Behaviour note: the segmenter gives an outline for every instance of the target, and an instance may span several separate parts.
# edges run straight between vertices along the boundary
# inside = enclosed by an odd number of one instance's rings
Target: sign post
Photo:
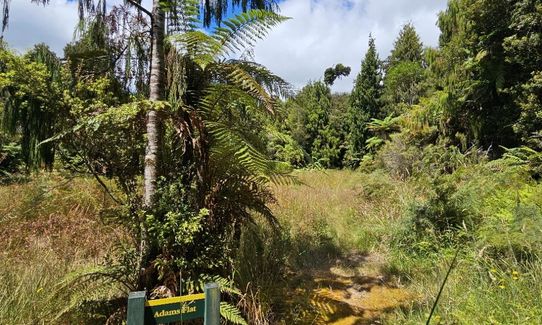
[[[203,318],[205,325],[220,325],[220,293],[218,285],[215,283],[205,284],[204,293],[153,300],[146,300],[146,292],[142,291],[130,293],[128,298],[127,325],[136,325],[163,324],[195,319]]]
[[[130,292],[128,299],[127,324],[142,325],[144,324],[145,311],[146,291],[139,291],[137,292]]]
[[[205,306],[204,325],[220,325],[220,293],[218,285],[215,283],[211,283],[209,284],[205,284],[204,293],[205,291]]]

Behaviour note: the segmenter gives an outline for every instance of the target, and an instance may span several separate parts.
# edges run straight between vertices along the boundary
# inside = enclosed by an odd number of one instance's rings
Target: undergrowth
[[[375,256],[382,260],[376,271],[391,286],[405,289],[412,298],[409,302],[378,316],[381,322],[387,324],[416,324],[425,323],[456,249],[461,253],[444,289],[431,324],[540,324],[542,305],[542,264],[540,258],[542,251],[542,187],[525,168],[500,160],[455,166],[453,171],[436,175],[399,179],[380,169],[367,173],[356,171],[297,171],[296,175],[302,184],[278,185],[272,189],[277,199],[271,208],[282,227],[275,230],[256,215],[256,223],[245,226],[235,258],[232,278],[241,292],[237,304],[249,324],[309,324],[325,313],[326,305],[315,304],[308,288],[304,288],[324,266],[333,268],[353,251],[362,256]],[[114,250],[114,243],[128,239],[122,227],[105,223],[100,214],[114,205],[92,180],[48,174],[34,178],[31,182],[0,187],[0,243],[3,247],[0,258],[0,323],[34,324],[37,318],[46,323],[54,319],[62,323],[103,323],[110,314],[119,311],[110,306],[99,306],[89,297],[90,304],[81,303],[79,311],[58,316],[65,296],[54,295],[55,289],[67,275],[98,267]],[[109,291],[110,298],[121,297]]]

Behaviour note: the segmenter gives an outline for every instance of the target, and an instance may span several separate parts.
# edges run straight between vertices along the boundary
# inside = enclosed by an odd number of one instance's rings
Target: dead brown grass
[[[28,183],[0,187],[0,244],[3,256],[13,258],[24,258],[31,252],[38,250],[48,251],[65,258],[67,262],[84,259],[98,259],[104,255],[113,243],[126,235],[120,227],[112,227],[105,224],[100,217],[100,210],[112,206],[112,202],[103,194],[103,190],[95,184],[92,180],[83,178],[67,179],[59,174],[49,173],[40,176]]]

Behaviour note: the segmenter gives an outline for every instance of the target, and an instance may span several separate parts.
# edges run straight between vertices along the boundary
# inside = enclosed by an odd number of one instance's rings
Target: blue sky
[[[354,76],[359,72],[362,58],[367,48],[368,34],[372,33],[376,38],[376,44],[382,58],[387,56],[402,25],[408,22],[413,22],[425,46],[437,46],[439,31],[436,26],[437,14],[446,7],[447,0],[280,0],[281,14],[294,18],[273,29],[267,38],[258,43],[255,49],[255,59],[290,82],[296,88],[300,88],[310,80],[322,79],[324,69],[337,63],[342,63],[352,67],[352,75],[339,81],[333,87],[334,91],[351,91]],[[77,20],[77,7],[74,2],[66,0],[51,0],[48,7],[38,6],[27,0],[12,0],[10,26],[4,37],[11,46],[22,53],[36,43],[45,42],[60,54],[65,44],[73,39],[73,30]],[[143,0],[144,5],[150,6],[150,0]],[[112,4],[123,0],[107,0]]]

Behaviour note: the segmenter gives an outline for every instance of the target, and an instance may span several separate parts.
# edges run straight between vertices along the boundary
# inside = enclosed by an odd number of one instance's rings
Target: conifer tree
[[[422,64],[423,60],[423,45],[418,34],[417,33],[414,26],[410,23],[406,23],[403,27],[399,34],[399,35],[394,44],[394,47],[389,58],[388,57],[387,68],[388,70],[399,63],[407,61],[418,63]]]
[[[395,42],[393,50],[387,60],[386,67],[386,74],[384,82],[383,99],[385,107],[385,111],[387,115],[400,115],[412,105],[417,104],[424,91],[423,82],[425,78],[423,56],[424,55],[423,46],[417,33],[413,25],[409,23],[404,25]]]
[[[350,102],[349,123],[350,121],[350,155],[352,156],[353,164],[357,165],[365,152],[365,144],[368,137],[367,123],[373,118],[377,118],[381,117],[381,82],[382,78],[381,65],[377,52],[374,39],[371,35],[369,38],[369,47],[361,66],[361,70],[356,79],[354,88],[351,95]]]

